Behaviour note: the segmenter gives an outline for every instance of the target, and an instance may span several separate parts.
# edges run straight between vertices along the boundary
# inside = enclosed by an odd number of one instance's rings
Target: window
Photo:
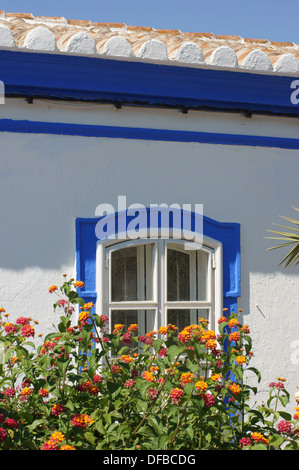
[[[207,238],[203,246],[196,243],[183,240],[161,239],[143,239],[113,242],[99,242],[97,250],[97,290],[98,294],[97,311],[101,314],[108,314],[110,330],[116,323],[122,323],[127,327],[133,323],[138,323],[140,336],[150,331],[157,331],[161,326],[165,326],[170,323],[176,325],[180,331],[187,325],[197,323],[199,318],[209,319],[209,327],[214,328],[222,310],[222,245]]]

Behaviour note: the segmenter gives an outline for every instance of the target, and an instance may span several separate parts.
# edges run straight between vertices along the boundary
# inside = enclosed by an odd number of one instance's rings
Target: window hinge
[[[108,268],[109,266],[109,253],[107,252],[105,256],[105,267]]]
[[[216,258],[215,253],[212,253],[212,268],[215,269],[216,267]]]

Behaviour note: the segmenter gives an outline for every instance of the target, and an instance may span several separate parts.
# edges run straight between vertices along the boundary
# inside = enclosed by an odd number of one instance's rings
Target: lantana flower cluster
[[[156,331],[144,331],[136,322],[129,325],[120,322],[110,326],[108,315],[96,315],[94,302],[84,300],[84,282],[63,276],[63,286],[51,285],[48,289],[51,301],[55,298],[54,309],[61,314],[59,324],[47,335],[37,335],[34,327],[39,323],[27,316],[13,317],[0,308],[0,341],[4,346],[0,382],[0,449],[68,450],[177,449],[231,449],[235,450],[276,447],[284,445],[296,448],[298,437],[299,408],[290,420],[285,413],[280,416],[276,405],[272,428],[267,424],[266,429],[256,417],[264,413],[268,417],[271,412],[269,408],[250,414],[244,407],[254,389],[246,384],[244,378],[248,369],[255,372],[250,363],[254,356],[252,351],[249,326],[241,322],[241,311],[230,313],[225,308],[214,331],[207,318],[199,318],[197,323],[189,325],[180,330],[173,323],[161,327]],[[279,395],[281,403],[287,396],[284,378],[279,378],[269,386],[271,401]]]

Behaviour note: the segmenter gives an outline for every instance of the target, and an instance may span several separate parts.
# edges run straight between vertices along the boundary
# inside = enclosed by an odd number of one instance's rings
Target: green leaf
[[[167,354],[170,360],[173,362],[176,357],[183,352],[183,349],[181,347],[174,345],[173,345],[169,347],[167,351]]]
[[[35,430],[39,425],[43,425],[47,424],[47,421],[44,419],[38,419],[34,421],[33,420],[32,424],[30,424],[27,428],[31,431]]]
[[[87,432],[84,433],[84,437],[87,441],[88,442],[94,446],[96,442],[96,438],[92,432],[87,431]]]
[[[259,370],[253,367],[248,367],[246,370],[248,371],[249,370],[255,373],[258,379],[258,382],[262,381],[261,380],[261,375],[259,371],[257,371]]]
[[[293,419],[292,418],[291,414],[288,413],[284,411],[279,411],[279,415],[285,420],[289,421]]]
[[[156,338],[153,342],[153,346],[156,352],[158,352],[160,350],[163,343],[163,340],[157,339]]]
[[[270,445],[276,449],[280,447],[283,443],[285,439],[284,438],[284,437],[279,434],[275,434],[271,437],[270,441]]]

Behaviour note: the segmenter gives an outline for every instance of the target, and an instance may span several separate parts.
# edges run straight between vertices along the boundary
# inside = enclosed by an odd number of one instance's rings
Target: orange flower
[[[67,444],[62,446],[61,445],[60,450],[76,450],[75,447],[72,446]]]
[[[138,331],[138,324],[131,324],[128,329],[128,332],[133,331]]]
[[[183,390],[182,390],[178,388],[173,388],[170,393],[170,397],[172,402],[172,404],[179,405],[182,398],[184,394]]]
[[[53,285],[49,287],[49,293],[52,293],[58,289],[59,288],[55,285]]]
[[[74,285],[77,289],[78,286],[80,288],[84,287],[84,282],[82,281],[76,281],[75,280]]]
[[[86,414],[75,414],[71,420],[71,424],[75,427],[83,429],[87,427],[85,426],[91,425],[94,421],[95,420],[88,415]]]
[[[84,310],[89,310],[93,308],[94,306],[93,302],[88,302],[90,303],[85,303],[83,307],[81,308]]]
[[[216,381],[221,380],[222,377],[220,373],[216,373],[216,374],[211,375],[210,379],[213,381]]]
[[[124,325],[122,324],[118,324],[114,325],[113,335],[114,334],[123,329],[124,327]]]
[[[239,385],[235,383],[233,383],[229,388],[229,389],[234,395],[238,395],[240,393],[241,389]]]
[[[89,316],[89,312],[87,311],[83,311],[79,313],[79,322],[83,322],[88,320]]]
[[[227,318],[225,316],[221,316],[218,320],[218,324],[225,322],[227,322]]]
[[[208,349],[212,349],[212,350],[216,349],[217,345],[217,342],[214,340],[210,339],[206,342],[206,346]]]
[[[167,327],[160,327],[160,330],[159,328],[158,333],[163,335],[167,334],[168,330],[167,331]]]
[[[201,380],[197,382],[196,382],[195,386],[198,390],[203,391],[207,390],[208,386],[208,385],[205,381]]]
[[[262,435],[262,434],[258,432],[255,432],[251,434],[251,439],[257,441],[257,442],[261,442],[267,444],[267,445],[269,444],[269,440]]]
[[[148,371],[144,371],[142,374],[142,376],[146,381],[155,382],[155,379],[152,373]]]
[[[33,390],[28,387],[24,387],[21,391],[21,395],[24,396],[30,396],[32,392],[32,391]]]
[[[62,432],[57,431],[53,433],[50,437],[51,440],[57,442],[62,442],[65,438],[64,434],[60,433]]]
[[[122,355],[120,359],[126,363],[130,363],[134,360],[133,359],[131,356],[127,355]]]
[[[238,341],[240,339],[240,335],[239,332],[232,332],[229,336],[229,340],[232,342]]]
[[[230,328],[232,328],[238,326],[239,326],[239,321],[235,318],[233,318],[229,320],[228,324]]]
[[[180,378],[181,384],[183,385],[188,383],[192,383],[195,378],[195,375],[192,373],[182,373],[181,377]]]
[[[242,355],[241,355],[236,358],[236,362],[240,365],[246,363],[246,357]]]

